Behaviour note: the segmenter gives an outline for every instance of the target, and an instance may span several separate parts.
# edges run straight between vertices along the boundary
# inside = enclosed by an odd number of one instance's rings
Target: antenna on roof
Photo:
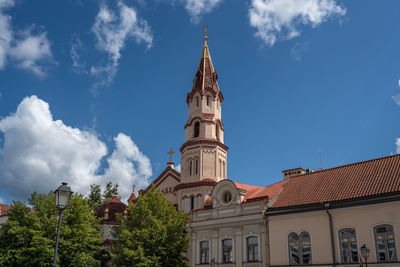
[[[318,153],[320,157],[320,168],[322,171],[322,151],[318,150]]]

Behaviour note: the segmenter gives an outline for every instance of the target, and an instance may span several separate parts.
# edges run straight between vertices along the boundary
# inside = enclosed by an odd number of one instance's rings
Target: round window
[[[230,203],[232,199],[232,195],[229,191],[225,191],[223,194],[223,201],[226,203]]]

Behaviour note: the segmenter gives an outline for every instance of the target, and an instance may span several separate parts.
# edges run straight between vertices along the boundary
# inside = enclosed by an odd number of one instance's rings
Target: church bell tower
[[[181,183],[191,183],[211,180],[217,182],[227,177],[227,153],[228,147],[224,145],[224,128],[221,117],[222,103],[224,99],[217,82],[218,76],[213,66],[207,42],[207,34],[205,31],[204,44],[199,65],[193,81],[191,92],[187,94],[186,101],[188,105],[188,119],[185,127],[185,143],[180,147],[181,155]]]

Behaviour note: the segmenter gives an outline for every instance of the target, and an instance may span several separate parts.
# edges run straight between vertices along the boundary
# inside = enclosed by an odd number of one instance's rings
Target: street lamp
[[[370,250],[366,245],[367,244],[363,244],[360,249],[361,251],[362,258],[363,256],[365,260],[366,267],[368,267],[368,263],[367,260],[369,256]]]
[[[56,267],[56,259],[59,240],[59,235],[61,224],[61,219],[63,210],[67,207],[70,197],[72,194],[71,188],[68,186],[66,182],[62,182],[62,186],[61,184],[54,193],[56,198],[56,205],[59,210],[58,225],[56,240],[55,250],[54,253],[54,257],[53,266]]]

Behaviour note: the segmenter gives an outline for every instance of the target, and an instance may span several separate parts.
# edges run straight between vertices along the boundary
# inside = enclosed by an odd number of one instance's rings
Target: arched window
[[[232,241],[232,239],[223,239],[222,242],[222,257],[223,255],[222,262],[225,263],[232,263],[233,261]]]
[[[356,233],[355,229],[344,229],[340,231],[339,232],[340,247],[342,259],[343,264],[344,263],[350,263],[354,262],[357,263],[359,259],[358,254],[357,242]]]
[[[205,264],[209,263],[209,242],[207,241],[201,241],[200,244],[200,264]]]
[[[196,107],[199,107],[199,99],[198,95],[195,99],[196,103]]]
[[[206,99],[207,106],[210,107],[211,105],[211,97],[209,96],[207,96]]]
[[[192,166],[193,162],[192,164],[192,160],[190,160],[189,163],[189,176],[193,175],[192,174],[193,167]]]
[[[198,174],[199,166],[199,159],[195,159],[195,174],[197,175]]]
[[[255,236],[250,236],[252,237],[247,237],[247,261],[250,262],[255,262],[259,261],[258,248],[258,238]]]
[[[197,121],[196,123],[195,121],[194,128],[194,138],[199,137],[200,125],[201,124]]]
[[[310,235],[306,232],[302,232],[299,237],[296,233],[291,233],[289,236],[288,240],[289,246],[289,260],[290,264],[311,264],[311,244]]]
[[[393,227],[389,225],[381,225],[374,228],[375,238],[375,242],[377,254],[378,262],[388,262],[397,261],[396,249],[395,244]]]
[[[220,125],[216,124],[216,139],[219,140],[220,140],[219,135],[219,126]]]

